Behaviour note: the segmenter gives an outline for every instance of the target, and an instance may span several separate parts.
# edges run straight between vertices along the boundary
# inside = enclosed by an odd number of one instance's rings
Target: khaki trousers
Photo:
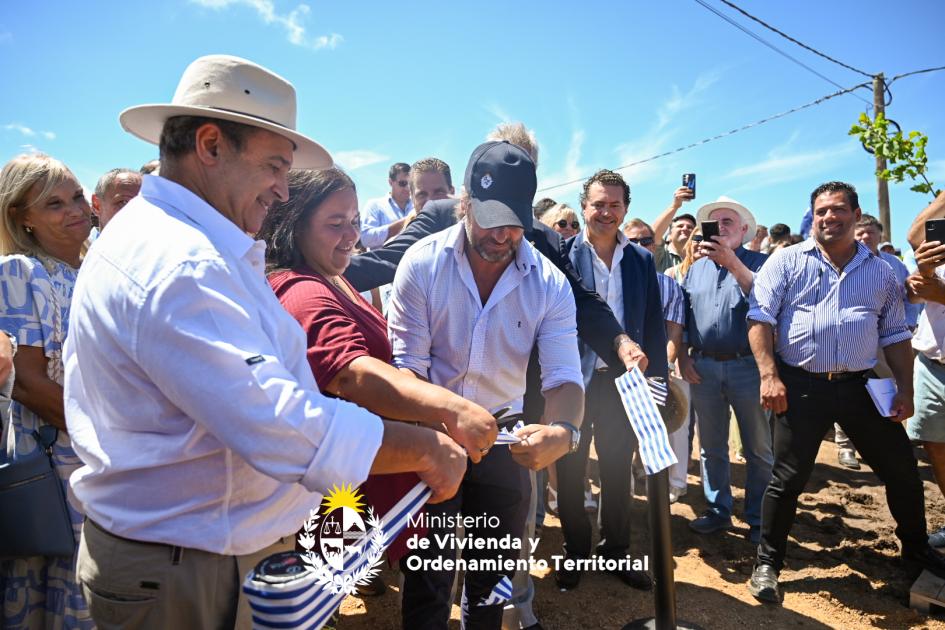
[[[131,540],[112,535],[89,519],[83,525],[77,563],[77,576],[94,620],[100,630],[121,629],[185,630],[191,628],[207,628],[248,630],[252,627],[250,606],[241,589],[243,579],[260,560],[272,554],[294,549],[293,540],[285,538],[256,553],[243,556],[226,556],[200,550]]]

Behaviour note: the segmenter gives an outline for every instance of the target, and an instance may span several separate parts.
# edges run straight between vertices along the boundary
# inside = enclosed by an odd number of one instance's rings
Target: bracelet
[[[635,345],[639,345],[626,335],[624,334],[620,336],[620,340],[614,344],[614,349],[618,351],[619,347],[626,343],[629,343]]]

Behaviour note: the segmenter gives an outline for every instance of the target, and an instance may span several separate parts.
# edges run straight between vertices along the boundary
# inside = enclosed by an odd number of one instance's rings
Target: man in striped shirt
[[[927,543],[923,488],[911,446],[901,422],[913,414],[912,356],[899,285],[891,268],[854,237],[854,228],[861,215],[855,188],[839,181],[820,185],[810,196],[814,219],[811,240],[776,252],[755,278],[749,313],[749,339],[760,371],[762,404],[774,412],[774,470],[762,506],[761,538],[749,590],[759,601],[780,602],[778,580],[796,510],[797,500],[811,474],[820,443],[834,419],[838,421],[863,457],[886,486],[888,506],[897,523],[896,532],[902,543],[902,557],[909,570],[925,568],[945,577],[945,561]],[[867,374],[877,362],[877,347],[881,347],[899,388],[892,405],[894,417],[881,417],[865,388]]]

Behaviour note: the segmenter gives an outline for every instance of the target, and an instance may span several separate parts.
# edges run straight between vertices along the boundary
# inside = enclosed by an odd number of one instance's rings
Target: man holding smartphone
[[[673,200],[653,222],[652,227],[658,243],[653,254],[657,272],[662,273],[667,269],[679,264],[685,256],[685,246],[688,240],[696,226],[696,219],[690,214],[675,215],[685,203],[695,199],[696,189],[695,174],[688,173],[683,175],[683,185],[674,191]],[[664,242],[663,237],[669,229],[669,240]]]
[[[917,217],[909,231],[909,242],[914,247],[918,270],[908,278],[906,283],[911,301],[926,303],[911,344],[917,353],[914,364],[915,415],[908,420],[906,427],[910,439],[921,442],[932,465],[934,475],[941,492],[945,495],[945,191]],[[945,548],[945,526],[929,535],[929,545],[940,549]]]
[[[755,273],[764,263],[768,256],[742,247],[755,235],[756,223],[751,211],[728,197],[720,197],[718,201],[702,206],[697,213],[704,237],[700,247],[704,257],[694,263],[681,285],[688,298],[687,325],[689,352],[681,351],[679,359],[683,377],[691,384],[692,403],[699,427],[704,493],[708,505],[704,514],[690,523],[690,529],[706,535],[732,528],[733,499],[730,484],[729,437],[730,407],[734,409],[747,461],[745,519],[750,527],[749,538],[757,543],[760,530],[762,498],[770,477],[773,460],[769,427],[766,415],[759,402],[760,377],[749,343],[746,316]]]

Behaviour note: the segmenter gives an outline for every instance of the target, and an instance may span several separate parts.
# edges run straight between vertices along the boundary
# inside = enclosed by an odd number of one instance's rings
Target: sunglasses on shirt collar
[[[580,223],[577,221],[571,221],[570,223],[566,220],[563,219],[556,222],[557,227],[564,229],[570,225],[571,228],[575,230],[580,230]]]
[[[629,241],[644,247],[648,246],[654,243],[654,237],[644,237],[642,238],[628,238],[628,242]]]

